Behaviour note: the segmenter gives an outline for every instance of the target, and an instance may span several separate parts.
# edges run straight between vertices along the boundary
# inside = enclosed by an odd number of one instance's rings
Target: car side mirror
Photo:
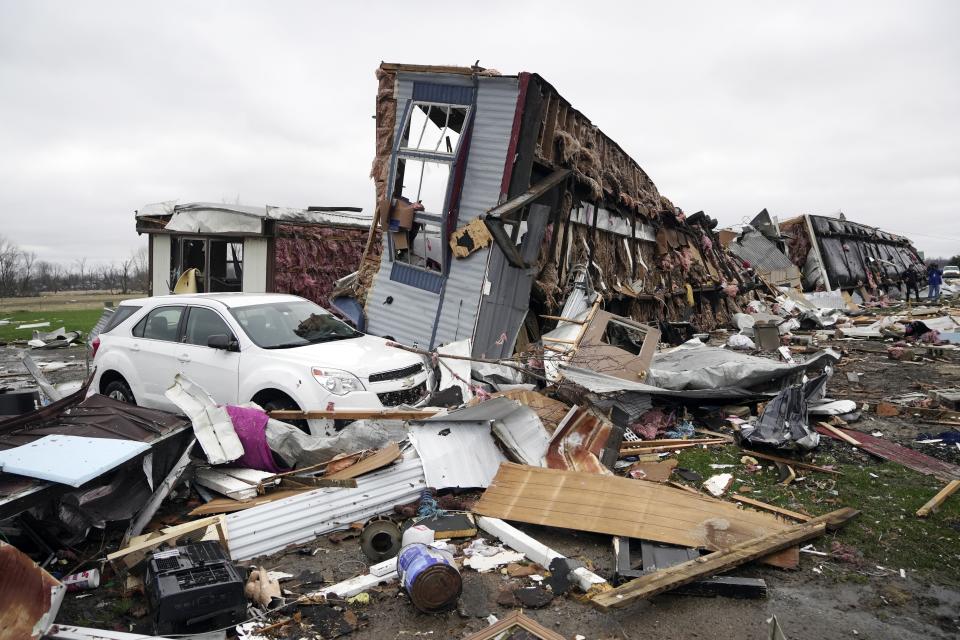
[[[238,343],[233,337],[225,334],[215,334],[208,337],[208,341],[207,346],[211,348],[229,351],[238,351]]]

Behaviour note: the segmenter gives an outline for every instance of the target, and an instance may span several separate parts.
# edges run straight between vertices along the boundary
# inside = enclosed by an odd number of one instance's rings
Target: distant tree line
[[[928,266],[932,264],[938,264],[941,268],[947,265],[960,265],[960,255],[955,255],[955,256],[948,258],[925,257],[924,262]]]
[[[35,252],[24,250],[0,234],[0,297],[18,297],[35,296],[47,292],[93,290],[104,290],[125,294],[132,291],[145,291],[147,287],[148,269],[147,248],[143,247],[132,251],[126,259],[105,262],[94,262],[84,258],[77,259],[68,265],[48,261],[38,260]]]

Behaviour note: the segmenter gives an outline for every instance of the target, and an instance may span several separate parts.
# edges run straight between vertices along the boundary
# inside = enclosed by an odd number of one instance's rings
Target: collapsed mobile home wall
[[[427,67],[383,64],[378,71],[376,156],[373,169],[385,246],[379,268],[365,296],[370,332],[429,348],[467,337],[474,338],[474,355],[490,357],[509,355],[552,325],[541,316],[557,313],[566,296],[571,273],[585,267],[609,310],[650,324],[688,323],[699,330],[709,330],[726,322],[753,284],[740,273],[739,264],[721,248],[712,230],[716,223],[702,213],[687,217],[658,192],[655,185],[634,160],[536,74],[506,76],[475,68]],[[481,218],[488,232],[470,225]]]
[[[805,291],[844,289],[848,291],[863,287],[871,291],[899,285],[904,271],[911,265],[923,270],[922,260],[909,240],[876,228],[842,219],[813,215],[802,215],[780,223],[780,230],[788,239],[788,253],[793,263],[802,270]]]

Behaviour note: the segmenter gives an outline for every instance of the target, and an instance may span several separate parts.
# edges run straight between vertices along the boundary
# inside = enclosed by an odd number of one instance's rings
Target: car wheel
[[[128,384],[123,380],[115,380],[107,384],[104,390],[104,395],[113,399],[130,404],[136,405],[136,400]]]
[[[292,400],[286,397],[277,397],[266,402],[261,405],[266,412],[285,410],[290,410],[299,411],[300,407]],[[306,420],[283,420],[281,421],[295,426],[305,432],[309,434],[309,427]]]

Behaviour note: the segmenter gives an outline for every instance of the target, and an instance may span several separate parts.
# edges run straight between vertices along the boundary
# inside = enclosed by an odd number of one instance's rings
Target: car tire
[[[136,405],[136,400],[128,384],[123,379],[112,381],[105,386],[104,395],[113,399],[133,405]]]
[[[264,411],[268,413],[272,411],[287,410],[299,411],[300,407],[292,400],[286,397],[277,397],[262,404]],[[281,421],[294,426],[309,434],[309,427],[306,420],[283,420]]]

